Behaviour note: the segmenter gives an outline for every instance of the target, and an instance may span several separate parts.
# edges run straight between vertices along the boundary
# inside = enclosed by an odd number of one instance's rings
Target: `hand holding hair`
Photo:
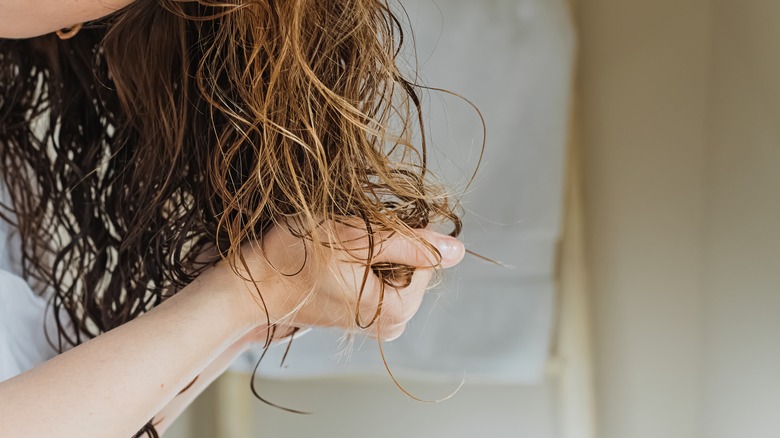
[[[428,230],[414,230],[411,235],[384,232],[375,234],[371,252],[365,228],[331,222],[328,230],[320,229],[320,240],[329,235],[332,240],[328,245],[317,244],[308,239],[295,236],[288,226],[276,225],[265,235],[260,243],[245,246],[244,252],[250,272],[243,271],[233,280],[244,284],[237,284],[233,289],[247,292],[253,302],[248,303],[249,319],[257,324],[268,322],[301,327],[336,327],[351,331],[358,331],[367,326],[369,335],[376,336],[378,328],[374,316],[380,319],[382,338],[386,340],[398,337],[421,304],[424,293],[436,269],[454,266],[461,261],[465,252],[464,245],[455,238]],[[369,265],[394,265],[414,268],[406,282],[395,286],[383,283],[375,269],[367,269],[367,260],[371,254]],[[247,274],[251,274],[262,295],[262,300],[256,294]]]
[[[258,246],[247,245],[247,264],[253,266],[252,274],[262,294],[263,301],[258,299],[255,288],[230,270],[226,263],[210,268],[220,278],[225,275],[230,281],[215,280],[215,283],[227,284],[232,281],[237,283],[231,293],[233,298],[247,302],[238,308],[245,310],[240,316],[234,315],[235,321],[246,319],[257,325],[227,349],[192,382],[192,387],[178,396],[155,417],[154,422],[159,432],[164,431],[192,400],[226,369],[234,359],[252,345],[282,338],[294,332],[296,328],[319,326],[339,327],[349,332],[361,331],[373,337],[380,335],[386,341],[399,337],[418,308],[436,267],[447,268],[459,263],[464,253],[464,247],[457,239],[428,230],[414,230],[414,236],[379,234],[375,239],[376,252],[373,262],[414,268],[408,281],[396,288],[383,288],[375,270],[371,270],[361,297],[360,290],[368,253],[365,243],[367,236],[364,229],[341,225],[334,228],[340,232],[333,237],[349,243],[349,248],[327,250],[324,258],[307,257],[311,243],[293,235],[285,226],[275,226],[264,236],[262,252]],[[381,299],[381,321],[370,322]],[[362,320],[360,325],[369,327],[363,330],[355,320],[359,316]],[[276,328],[271,331],[267,325],[269,319]],[[267,319],[264,306],[268,306],[271,316]],[[307,265],[300,269],[304,258]],[[360,315],[354,313],[359,306]]]

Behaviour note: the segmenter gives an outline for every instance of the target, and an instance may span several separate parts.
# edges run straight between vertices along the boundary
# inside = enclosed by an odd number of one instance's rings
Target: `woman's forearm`
[[[134,0],[0,0],[0,37],[7,38],[27,38],[45,34],[108,15],[130,4]]]
[[[204,369],[185,391],[175,397],[165,408],[155,415],[154,423],[158,432],[162,435],[188,406],[215,380],[223,374],[238,357],[253,345],[261,346],[265,338],[266,330],[262,327],[258,327],[222,352],[215,360]]]
[[[167,405],[159,412],[154,416],[154,423],[158,432],[162,436],[167,430],[192,402],[212,383],[227,370],[234,360],[247,349],[238,342],[226,349],[223,353],[204,369],[184,392],[178,395]],[[248,385],[246,390],[249,391]]]
[[[245,318],[247,306],[255,304],[243,291],[213,289],[205,286],[221,283],[208,278],[208,271],[189,286],[145,315],[73,349],[36,368],[0,384],[0,415],[4,437],[56,436],[61,437],[130,437],[164,407],[223,351],[255,327],[256,321]]]

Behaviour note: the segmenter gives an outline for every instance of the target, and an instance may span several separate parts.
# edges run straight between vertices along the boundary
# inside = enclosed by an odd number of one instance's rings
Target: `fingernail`
[[[448,236],[440,238],[437,244],[437,248],[441,254],[442,258],[441,264],[443,268],[449,268],[459,263],[465,255],[465,247],[460,241],[454,238]]]

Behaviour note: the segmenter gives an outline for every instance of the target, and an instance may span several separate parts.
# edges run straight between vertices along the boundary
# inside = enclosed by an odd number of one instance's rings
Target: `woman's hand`
[[[375,235],[372,264],[383,263],[408,266],[415,268],[408,286],[400,288],[384,285],[378,276],[370,268],[361,291],[366,272],[365,261],[368,256],[368,234],[363,227],[334,223],[330,223],[330,234],[319,228],[319,238],[324,239],[331,234],[336,242],[327,249],[322,247],[320,256],[312,245],[320,245],[293,235],[286,225],[273,226],[260,242],[242,247],[249,271],[238,269],[242,276],[255,279],[257,288],[250,282],[237,277],[241,290],[248,291],[255,302],[247,305],[255,324],[267,323],[263,309],[267,308],[269,322],[298,327],[335,327],[354,332],[369,325],[368,334],[388,340],[400,336],[407,323],[419,308],[425,291],[436,268],[455,266],[463,257],[466,249],[457,239],[428,230],[414,230],[419,240],[399,234],[379,233]],[[370,324],[381,301],[381,315],[374,324]],[[258,296],[257,290],[262,294],[262,302]]]

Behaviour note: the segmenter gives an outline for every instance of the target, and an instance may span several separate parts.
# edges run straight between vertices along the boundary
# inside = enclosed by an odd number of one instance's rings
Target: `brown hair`
[[[194,263],[199,253],[212,246],[236,268],[241,262],[241,243],[258,238],[277,221],[295,216],[301,229],[311,231],[322,221],[360,219],[371,233],[388,230],[415,237],[411,230],[445,218],[454,224],[453,236],[458,234],[461,224],[445,192],[427,175],[424,127],[416,84],[405,78],[398,66],[403,40],[402,25],[387,3],[377,0],[138,0],[120,12],[85,26],[75,38],[62,41],[52,34],[28,40],[0,40],[0,170],[12,199],[0,213],[18,227],[23,242],[22,259],[23,274],[43,289],[53,289],[52,304],[58,317],[59,345],[76,345],[139,316],[193,280],[206,266]],[[71,333],[62,328],[71,320],[77,330]],[[154,435],[153,425],[144,430]]]

